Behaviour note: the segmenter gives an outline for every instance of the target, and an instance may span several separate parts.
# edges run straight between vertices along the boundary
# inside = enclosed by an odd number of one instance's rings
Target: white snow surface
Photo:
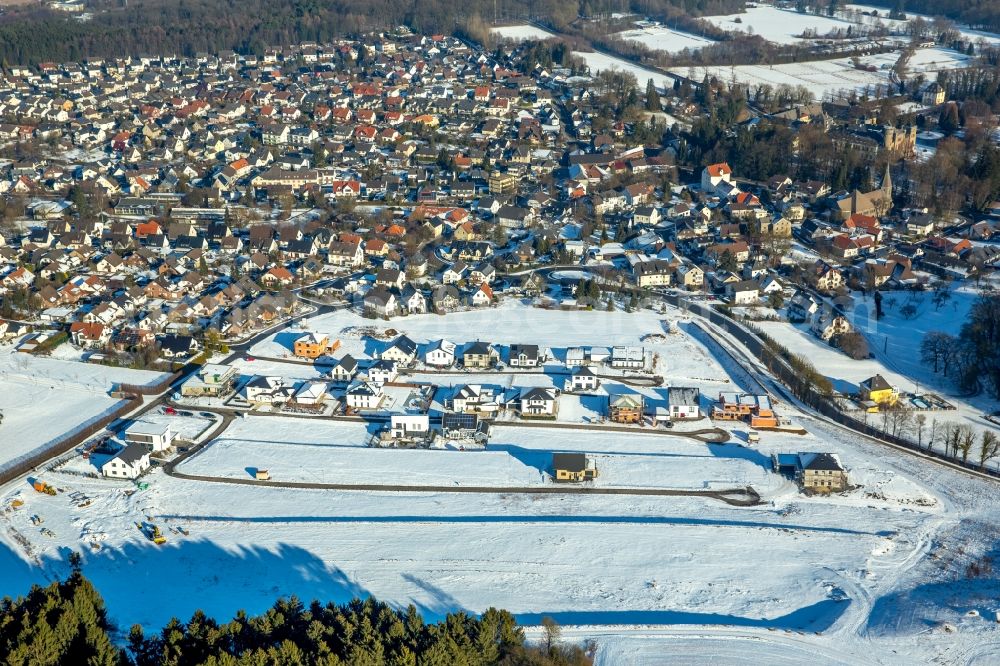
[[[810,431],[806,436],[766,432],[754,449],[742,447],[747,426],[727,423],[733,444],[712,446],[668,436],[497,425],[488,451],[384,450],[361,447],[367,434],[361,424],[276,417],[239,418],[210,447],[181,467],[215,477],[249,476],[248,468],[269,465],[275,478],[372,479],[403,485],[422,479],[459,484],[471,481],[542,483],[539,462],[555,451],[584,450],[598,460],[601,484],[694,488],[738,481],[757,486],[765,503],[746,509],[703,498],[677,497],[313,490],[186,480],[151,471],[147,491],[124,482],[78,476],[68,467],[39,473],[63,492],[54,497],[33,492],[24,477],[0,489],[0,594],[16,594],[69,573],[68,552],[81,551],[84,572],[102,591],[111,621],[159,629],[172,615],[186,620],[198,607],[223,622],[241,608],[259,614],[283,594],[341,602],[368,594],[398,606],[413,604],[431,621],[451,611],[505,607],[530,626],[548,614],[564,625],[564,640],[595,640],[600,665],[680,663],[994,663],[999,657],[992,614],[1000,588],[995,571],[971,575],[970,563],[1000,556],[996,485],[865,440],[779,401],[775,408]],[[663,315],[547,312],[513,305],[494,310],[380,322],[421,338],[531,342],[546,345],[633,343],[646,334],[662,331]],[[827,451],[840,455],[858,489],[829,497],[803,497],[791,482],[768,471],[772,452]],[[657,343],[668,384],[683,375],[706,377],[704,391],[745,381],[745,373],[725,357],[716,358],[681,325],[681,332]],[[310,321],[312,328],[338,333],[356,323],[346,312]],[[134,525],[143,520],[162,528],[169,542],[156,547]],[[76,507],[68,496],[77,490],[92,499],[89,507]],[[56,537],[45,537],[30,520],[38,514]]]
[[[853,24],[847,21],[763,5],[748,8],[742,13],[718,16],[707,16],[703,18],[724,30],[756,34],[769,41],[781,44],[799,43],[803,41],[800,37],[806,30],[814,29],[819,38],[836,29],[845,30]]]
[[[648,80],[652,79],[656,88],[662,91],[672,87],[674,79],[664,74],[635,64],[621,58],[598,52],[591,52],[573,51],[572,55],[581,58],[590,69],[593,75],[606,70],[617,70],[630,73],[634,75],[640,87],[644,86]]]
[[[803,86],[809,89],[816,100],[821,100],[825,94],[843,91],[861,90],[868,86],[888,85],[891,68],[899,58],[897,52],[861,57],[862,64],[875,66],[878,70],[873,72],[855,68],[849,57],[773,65],[750,65],[677,68],[671,71],[699,81],[707,74],[724,82],[735,81],[752,85],[768,85],[775,87],[780,85]],[[967,66],[969,57],[952,50],[941,48],[917,49],[909,63],[909,70],[913,73],[921,72],[929,76],[938,72]]]
[[[490,28],[490,32],[497,35],[502,38],[514,41],[543,40],[555,37],[552,33],[532,25],[523,24],[523,25],[502,26]]]
[[[672,53],[678,53],[686,49],[693,51],[715,43],[715,41],[701,36],[657,25],[657,26],[639,27],[631,30],[620,32],[616,36],[628,41],[636,42],[644,45],[651,49]]]
[[[11,345],[0,348],[0,410],[4,416],[0,427],[0,467],[13,463],[88,423],[96,420],[117,408],[120,402],[109,395],[115,383],[153,384],[167,376],[162,373],[118,368],[15,352]]]

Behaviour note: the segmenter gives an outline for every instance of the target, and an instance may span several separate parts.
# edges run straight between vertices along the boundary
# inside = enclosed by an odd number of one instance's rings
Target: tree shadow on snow
[[[144,541],[132,542],[95,552],[80,543],[79,551],[83,558],[83,572],[94,584],[106,602],[111,620],[123,630],[136,623],[157,630],[173,617],[186,621],[198,608],[221,621],[229,620],[240,608],[255,615],[269,608],[278,598],[294,595],[307,602],[313,599],[343,603],[355,598],[370,596],[346,572],[297,546],[281,543],[264,546],[248,542],[225,549],[207,540],[184,537],[167,529],[171,523],[158,522],[169,542],[159,547]],[[35,567],[4,544],[0,544],[0,567],[4,572],[0,585],[0,594],[15,596],[27,593],[33,583],[43,584],[68,577],[71,572],[69,548],[62,548],[59,554],[41,558]],[[190,531],[196,533],[196,527],[181,522]]]
[[[560,624],[569,625],[715,625],[798,631],[822,632],[830,628],[849,607],[851,600],[826,599],[773,619],[717,614],[666,610],[630,611],[560,611],[545,613],[514,614],[518,622],[527,625],[539,625],[543,617],[550,617]]]

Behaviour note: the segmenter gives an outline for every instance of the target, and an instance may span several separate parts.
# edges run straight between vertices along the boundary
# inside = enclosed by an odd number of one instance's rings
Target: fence
[[[122,401],[117,408],[85,426],[56,440],[41,450],[0,471],[0,486],[32,470],[53,458],[62,455],[102,430],[110,423],[135,409],[142,404],[142,398],[134,394]]]
[[[202,365],[207,357],[205,354],[201,354],[157,383],[150,385],[118,384],[117,391],[127,394],[142,395],[157,395],[167,390],[173,383],[195,371]]]

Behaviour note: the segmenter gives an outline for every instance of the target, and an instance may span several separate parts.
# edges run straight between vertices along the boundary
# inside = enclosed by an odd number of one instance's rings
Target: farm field
[[[659,26],[643,26],[630,30],[618,33],[616,36],[626,40],[642,44],[651,49],[672,53],[679,53],[685,49],[696,50],[716,42],[694,34],[674,30],[667,27]]]
[[[817,101],[826,95],[844,91],[861,91],[867,87],[886,86],[889,82],[889,71],[898,59],[898,53],[889,53],[862,57],[861,63],[875,67],[877,71],[869,71],[855,68],[849,58],[845,58],[774,65],[744,65],[729,67],[716,67],[676,68],[673,72],[699,81],[707,74],[722,81],[734,80],[751,85],[768,85],[775,87],[782,85],[806,87]],[[921,72],[930,77],[937,72],[962,67],[969,61],[967,56],[948,49],[929,48],[917,50],[909,64],[910,71]]]
[[[573,51],[572,55],[582,58],[593,74],[607,70],[618,70],[633,74],[642,88],[649,79],[652,79],[657,89],[662,91],[671,88],[674,79],[666,75],[640,66],[619,58],[602,53],[594,52]]]
[[[501,26],[491,28],[490,32],[498,36],[502,39],[514,41],[543,40],[556,36],[551,33],[535,26],[526,24],[524,25]]]
[[[799,37],[807,30],[815,30],[816,34],[821,37],[830,32],[838,29],[845,30],[853,24],[840,19],[797,12],[764,5],[750,7],[742,13],[718,16],[706,16],[704,19],[725,30],[752,33],[772,42],[782,44],[791,44],[804,41]]]

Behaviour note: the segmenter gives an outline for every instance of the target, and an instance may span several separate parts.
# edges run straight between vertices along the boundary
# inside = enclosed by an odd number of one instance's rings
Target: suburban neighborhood
[[[974,649],[995,631],[995,484],[1000,476],[1000,409],[994,341],[1000,253],[1000,200],[918,206],[927,133],[948,123],[951,88],[927,82],[892,99],[827,99],[768,109],[733,82],[669,71],[671,84],[641,80],[632,69],[597,68],[550,39],[503,39],[491,50],[462,35],[425,34],[404,28],[252,52],[86,59],[0,67],[0,558],[23,579],[58,580],[80,567],[108,588],[110,613],[138,605],[137,589],[173,587],[136,621],[146,629],[204,606],[229,617],[232,589],[242,588],[254,613],[275,597],[349,599],[369,595],[430,618],[507,607],[535,641],[553,617],[600,663],[654,663],[635,632],[692,632],[691,641],[756,641],[755,658],[896,663],[907,642],[931,632],[944,637],[934,659],[945,664],[991,657]],[[787,171],[763,179],[751,156],[768,135],[788,142]],[[696,145],[710,136],[746,145],[739,155]],[[853,170],[836,170],[829,160],[849,152]]]

